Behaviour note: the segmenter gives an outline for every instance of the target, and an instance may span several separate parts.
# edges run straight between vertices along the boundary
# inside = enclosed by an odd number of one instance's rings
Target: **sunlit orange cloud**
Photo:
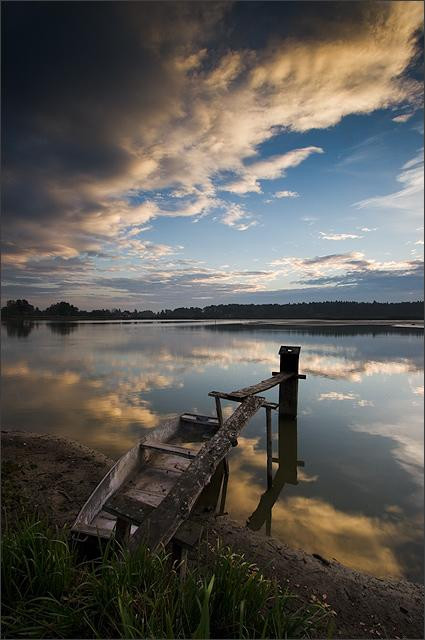
[[[138,422],[145,428],[151,428],[157,426],[159,422],[159,417],[151,411],[147,405],[136,405],[124,404],[122,398],[118,393],[110,393],[103,395],[87,399],[83,406],[84,410],[89,411],[90,415],[100,422],[106,418],[117,418],[122,423]]]
[[[2,376],[6,378],[10,377],[31,378],[35,381],[40,379],[52,381],[53,380],[59,385],[73,385],[78,384],[81,380],[81,375],[72,371],[57,372],[49,369],[39,369],[35,370],[29,367],[28,363],[22,361],[22,362],[10,365],[6,364],[2,369]]]
[[[54,423],[55,434],[65,437],[69,436],[93,448],[98,448],[112,455],[119,456],[127,449],[133,446],[144,430],[156,427],[166,416],[155,413],[146,401],[134,396],[135,383],[142,386],[144,392],[156,388],[165,388],[173,384],[172,380],[160,375],[144,378],[136,376],[133,384],[128,380],[123,383],[118,382],[113,393],[106,388],[107,380],[98,378],[88,378],[70,371],[60,372],[44,369],[31,369],[26,361],[15,365],[6,366],[3,371],[4,380],[10,380],[13,385],[13,378],[19,377],[20,399],[20,410],[34,421],[34,416],[43,415],[47,411],[50,421],[55,414],[59,417]],[[28,429],[45,431],[49,425],[41,424],[23,426]],[[15,402],[9,393],[5,395],[4,410],[8,411],[8,404]],[[47,379],[48,385],[44,384]]]

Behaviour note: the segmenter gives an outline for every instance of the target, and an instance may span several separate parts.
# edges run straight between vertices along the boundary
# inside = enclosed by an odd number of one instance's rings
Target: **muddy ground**
[[[257,564],[264,575],[275,578],[305,601],[315,599],[327,601],[336,612],[335,638],[424,638],[423,620],[424,594],[423,586],[399,580],[383,580],[351,570],[333,560],[287,547],[272,538],[267,538],[241,526],[227,517],[201,516],[208,543],[215,543],[218,538],[235,552],[243,553],[248,560]],[[113,462],[103,455],[75,442],[50,435],[42,435],[25,432],[4,430],[2,434],[2,527],[7,521],[15,522],[21,511],[45,515],[49,521],[60,526],[71,524],[86,499]]]

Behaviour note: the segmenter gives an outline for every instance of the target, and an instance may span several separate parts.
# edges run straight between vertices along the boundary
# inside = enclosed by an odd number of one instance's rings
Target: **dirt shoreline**
[[[379,579],[347,568],[335,561],[288,547],[271,538],[267,538],[241,526],[226,516],[202,518],[208,542],[213,543],[219,538],[223,544],[244,555],[258,566],[264,575],[276,578],[307,602],[314,598],[327,601],[337,613],[335,638],[423,638],[424,586],[401,580]],[[27,511],[44,514],[49,521],[60,526],[71,524],[85,500],[114,461],[79,443],[52,435],[43,435],[22,431],[2,430],[2,485],[3,527],[6,520],[14,520],[22,507]]]

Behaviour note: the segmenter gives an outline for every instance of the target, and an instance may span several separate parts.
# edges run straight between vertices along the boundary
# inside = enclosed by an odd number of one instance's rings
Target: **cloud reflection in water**
[[[53,433],[75,439],[116,458],[133,445],[145,430],[154,428],[167,416],[196,408],[200,412],[213,413],[213,404],[207,394],[211,389],[230,390],[266,378],[278,365],[278,351],[280,344],[301,344],[300,370],[309,376],[299,387],[298,448],[295,458],[304,460],[305,467],[291,465],[299,484],[289,484],[287,475],[273,505],[271,534],[290,544],[334,558],[346,564],[379,575],[405,576],[421,580],[421,525],[422,423],[423,364],[419,333],[403,329],[369,333],[351,327],[345,334],[341,326],[333,336],[328,328],[297,331],[279,326],[200,325],[80,324],[70,332],[50,329],[40,322],[28,332],[3,332],[3,423],[6,427]],[[261,411],[245,430],[231,456],[231,471],[226,509],[243,523],[255,512],[266,487],[265,417]],[[224,416],[230,415],[233,405],[224,403]],[[266,394],[275,401],[275,390]]]

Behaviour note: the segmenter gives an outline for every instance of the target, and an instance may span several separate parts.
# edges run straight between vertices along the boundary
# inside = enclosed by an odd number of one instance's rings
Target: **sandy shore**
[[[383,580],[351,570],[332,560],[287,547],[272,538],[266,538],[239,525],[227,517],[195,516],[202,519],[208,541],[215,542],[219,537],[223,544],[231,547],[233,551],[243,553],[248,560],[256,563],[264,574],[277,579],[306,601],[316,598],[328,602],[337,613],[335,637],[344,638],[423,638],[423,620],[424,590],[422,586],[399,580]],[[15,522],[22,507],[26,511],[45,515],[51,522],[60,526],[71,524],[85,500],[114,461],[78,443],[51,435],[41,435],[27,432],[3,430],[2,435],[2,485],[3,527],[6,521]]]

